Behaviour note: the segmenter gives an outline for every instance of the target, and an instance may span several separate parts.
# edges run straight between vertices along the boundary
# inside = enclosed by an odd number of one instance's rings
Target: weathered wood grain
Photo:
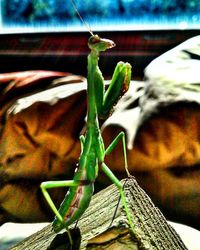
[[[120,200],[119,193],[115,186],[112,185],[93,196],[93,198],[89,207],[77,224],[76,229],[72,229],[76,225],[71,225],[72,235],[75,245],[74,249],[90,249],[101,250],[105,249],[112,250],[130,249],[135,250],[141,249],[148,250],[158,249],[159,250],[185,250],[187,249],[177,233],[168,223],[158,208],[156,208],[150,199],[140,187],[134,178],[123,180],[125,193],[129,208],[131,212],[134,226],[134,233],[130,232],[127,220],[125,214],[122,202]],[[60,234],[54,234],[51,224],[40,231],[24,240],[10,249],[15,250],[55,250],[70,249],[67,233],[63,230]]]

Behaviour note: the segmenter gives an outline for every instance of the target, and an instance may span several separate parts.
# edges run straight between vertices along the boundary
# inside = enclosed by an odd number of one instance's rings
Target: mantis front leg
[[[131,78],[131,67],[130,63],[118,62],[114,71],[111,81],[107,90],[105,92],[104,87],[104,80],[100,70],[99,69],[97,65],[97,67],[95,81],[96,85],[95,88],[96,102],[98,114],[99,118],[104,118],[104,119],[108,117],[114,106],[124,93],[128,90]]]

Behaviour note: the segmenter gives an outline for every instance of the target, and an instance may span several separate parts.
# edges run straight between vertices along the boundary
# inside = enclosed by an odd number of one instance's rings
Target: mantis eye
[[[97,35],[93,35],[95,36],[91,36],[89,39],[89,43],[92,45],[96,44],[100,42],[100,37]]]

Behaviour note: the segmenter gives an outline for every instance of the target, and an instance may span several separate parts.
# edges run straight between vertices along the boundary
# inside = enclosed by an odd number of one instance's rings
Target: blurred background
[[[200,44],[198,36],[200,32],[200,0],[107,0],[102,1],[92,0],[75,0],[77,8],[84,21],[91,27],[91,30],[101,36],[115,41],[116,45],[113,49],[101,54],[99,64],[105,78],[110,79],[116,64],[121,60],[130,62],[133,67],[134,88],[124,100],[124,111],[130,111],[124,119],[116,114],[117,121],[123,120],[124,124],[108,124],[103,133],[106,143],[118,132],[128,124],[127,134],[135,134],[129,144],[134,145],[128,152],[131,171],[159,208],[161,208],[167,218],[199,228],[200,209],[199,166],[200,153],[199,102],[199,66]],[[70,0],[0,0],[0,149],[0,225],[7,221],[30,222],[51,220],[52,216],[44,201],[39,188],[41,181],[52,179],[72,179],[79,153],[79,135],[84,129],[86,109],[85,98],[85,86],[68,93],[68,83],[83,82],[83,77],[71,80],[62,79],[58,85],[66,85],[62,97],[56,92],[43,93],[46,89],[55,87],[53,80],[72,74],[87,77],[87,56],[89,52],[87,42],[90,35],[87,29],[78,16]],[[111,169],[121,177],[125,177],[123,163],[120,159],[120,148],[110,161]],[[110,184],[101,177],[98,181],[100,188]],[[175,47],[194,37],[198,38],[180,47]],[[149,106],[153,110],[144,117],[144,115]],[[63,196],[59,191],[60,197],[56,196],[59,203]],[[190,91],[182,96],[182,89]],[[31,99],[33,94],[40,93],[45,95],[38,95]],[[136,120],[131,124],[131,117]],[[151,100],[157,103],[154,107]],[[21,72],[21,75],[12,72]],[[173,100],[167,97],[174,96]],[[166,57],[164,52],[169,52]]]
[[[167,1],[159,0],[137,0],[117,0],[113,1],[109,0],[105,0],[101,4],[96,0],[92,1],[88,0],[85,1],[77,0],[76,5],[84,20],[90,24],[93,29],[107,30],[132,29],[136,30],[141,29],[154,28],[171,29],[195,28],[199,28],[200,16],[200,8],[198,0]],[[78,29],[83,30],[84,28],[81,22],[77,17],[76,11],[72,8],[71,1],[57,0],[6,0],[1,1],[2,28],[11,29],[31,27],[37,30],[43,29],[48,30],[60,29],[66,31]]]

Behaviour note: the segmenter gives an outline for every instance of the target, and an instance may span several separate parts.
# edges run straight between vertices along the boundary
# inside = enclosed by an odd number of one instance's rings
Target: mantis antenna
[[[80,19],[91,35],[94,36],[94,35],[90,27],[84,20],[80,14],[76,5],[74,1],[72,0],[71,1],[71,2],[74,8]]]

